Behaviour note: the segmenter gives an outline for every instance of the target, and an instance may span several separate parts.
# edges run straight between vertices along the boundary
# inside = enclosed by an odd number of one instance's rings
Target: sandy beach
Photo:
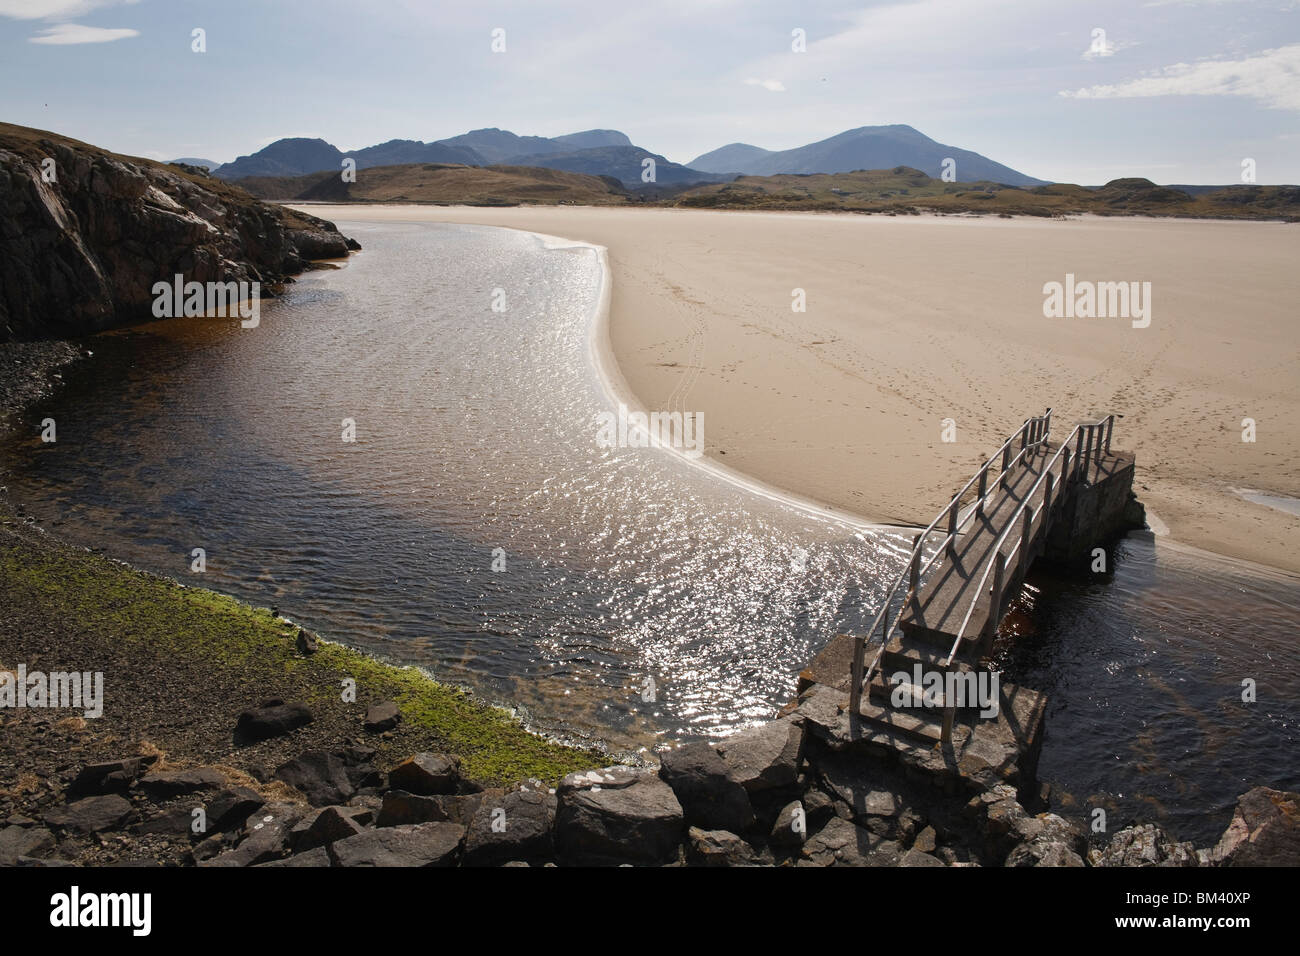
[[[1052,405],[1061,435],[1077,420],[1116,412],[1115,445],[1138,453],[1137,491],[1158,531],[1197,548],[1300,573],[1300,516],[1242,498],[1237,489],[1300,498],[1300,328],[1293,317],[1300,292],[1300,227],[1286,224],[1125,219],[1050,220],[901,217],[565,207],[329,206],[302,207],[331,219],[460,222],[520,228],[606,246],[613,277],[609,339],[623,375],[646,409],[703,412],[707,425],[706,456],[763,482],[871,521],[924,525],[1019,421]],[[1151,282],[1149,326],[1128,318],[1045,318],[1043,284],[1066,281],[1067,273],[1080,282]],[[944,419],[955,422],[956,442],[943,442]],[[1255,441],[1243,441],[1243,418],[1254,421]],[[802,289],[807,311],[792,309]]]

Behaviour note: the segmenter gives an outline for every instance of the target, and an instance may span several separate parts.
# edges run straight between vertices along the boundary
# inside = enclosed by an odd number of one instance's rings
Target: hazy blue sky
[[[393,138],[434,140],[486,125],[546,136],[597,127],[622,129],[638,144],[680,162],[732,141],[788,149],[861,125],[907,123],[945,144],[972,149],[1035,177],[1092,184],[1129,174],[1169,183],[1236,182],[1245,156],[1254,158],[1259,183],[1300,182],[1300,0],[917,0],[847,3],[704,0],[628,3],[617,0],[530,0],[514,3],[389,0],[0,0],[0,119],[62,133],[121,152],[163,159],[192,155],[225,162],[284,136],[320,136],[347,151]],[[205,29],[207,53],[191,52],[193,28]],[[493,28],[505,29],[505,53],[491,52]],[[791,52],[794,29],[806,31],[807,52]]]

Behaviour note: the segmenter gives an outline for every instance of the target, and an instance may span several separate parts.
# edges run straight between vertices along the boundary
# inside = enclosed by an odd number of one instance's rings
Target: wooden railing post
[[[1110,453],[1111,440],[1115,416],[1112,414],[1107,417],[1104,446],[1106,455]]]
[[[990,596],[990,607],[989,616],[984,625],[984,630],[981,636],[981,654],[987,654],[995,634],[1001,611],[1007,561],[1005,553],[999,551],[994,558],[994,574]]]
[[[979,477],[977,503],[977,515],[981,517],[984,515],[985,505],[985,498],[987,491],[987,478],[988,466],[986,462],[980,473]]]
[[[1028,428],[1031,420],[1027,420],[1022,426],[1020,432],[1020,449],[1022,450],[1026,447]]]
[[[1021,566],[1027,572],[1029,565],[1030,558],[1028,549],[1032,526],[1036,514],[1037,513],[1026,507],[1023,512],[1023,521],[1021,543]]]
[[[1010,461],[1010,444],[1004,445],[999,485],[999,489],[1006,489],[1007,473]]]
[[[1063,462],[1062,469],[1062,484],[1068,487],[1073,476],[1071,471],[1072,459],[1071,450],[1068,445],[1062,449],[1062,458]]]
[[[919,582],[920,558],[920,551],[919,546],[924,535],[918,533],[914,538],[913,556],[911,561],[909,573],[909,588],[914,594],[917,589]]]
[[[1077,437],[1075,453],[1076,473],[1076,478],[1082,477],[1084,435],[1085,431],[1082,427],[1077,430]]]
[[[850,720],[860,712],[861,693],[866,645],[870,635],[855,640],[855,645],[852,666],[850,689]]]

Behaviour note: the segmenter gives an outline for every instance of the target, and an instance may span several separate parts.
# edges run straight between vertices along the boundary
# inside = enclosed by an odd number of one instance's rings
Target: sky
[[[1259,183],[1300,183],[1300,0],[893,0],[855,3],[758,0],[529,0],[509,3],[369,0],[0,0],[0,120],[56,132],[122,153],[161,159],[196,157],[225,162],[288,136],[320,137],[347,151],[397,138],[431,141],[485,126],[550,136],[592,128],[620,129],[639,145],[679,163],[734,141],[776,150],[800,146],[858,126],[906,123],[944,144],[972,150],[1034,177],[1094,185],[1127,175],[1176,184],[1240,182],[1248,158]],[[194,30],[202,30],[204,51],[195,51]]]

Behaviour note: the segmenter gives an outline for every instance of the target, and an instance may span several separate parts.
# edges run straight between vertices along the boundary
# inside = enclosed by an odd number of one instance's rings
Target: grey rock
[[[251,815],[265,805],[266,801],[261,795],[247,787],[237,786],[222,790],[210,798],[204,807],[208,832],[228,829],[244,822]]]
[[[807,840],[800,853],[800,865],[831,866],[892,866],[897,864],[901,856],[901,850],[897,843],[886,839],[848,821],[834,817],[821,830]]]
[[[901,856],[897,865],[901,867],[945,867],[944,862],[929,854],[913,847]]]
[[[329,845],[328,851],[334,866],[346,867],[413,866],[447,867],[456,865],[466,828],[450,822],[432,822],[421,824],[371,829]]]
[[[731,778],[741,784],[750,793],[776,788],[790,787],[796,783],[804,742],[803,728],[792,719],[787,718],[766,723],[723,740],[717,747]]]
[[[393,788],[421,795],[450,794],[455,792],[460,781],[459,762],[455,757],[441,754],[420,753],[400,763],[389,772],[389,784]]]
[[[43,828],[9,826],[0,831],[0,866],[15,866],[20,857],[33,858],[43,858],[53,851],[56,845],[53,835]]]
[[[691,865],[711,867],[747,867],[772,865],[773,860],[770,852],[750,845],[736,834],[721,830],[704,830],[695,826],[688,829],[687,846],[687,860]]]
[[[317,847],[283,859],[274,860],[264,863],[254,864],[259,867],[328,867],[332,865],[328,852],[324,847]]]
[[[790,802],[780,811],[769,836],[769,841],[773,846],[788,849],[797,849],[803,845],[807,838],[807,833],[810,826],[807,813],[801,802],[796,800]]]
[[[599,770],[570,774],[559,784],[555,836],[557,855],[561,861],[578,865],[659,864],[674,860],[685,833],[683,810],[671,787],[651,773],[636,772],[620,766]]]
[[[488,790],[481,796],[477,813],[466,831],[464,863],[469,866],[494,866],[514,860],[530,863],[543,863],[554,858],[553,833],[558,801],[556,796],[543,788],[527,787],[506,792]]]
[[[318,638],[314,633],[304,628],[299,627],[295,644],[297,651],[305,656],[313,655],[318,650]]]
[[[1151,823],[1123,829],[1114,834],[1107,847],[1089,849],[1087,856],[1089,864],[1093,866],[1121,866],[1130,867],[1153,866],[1167,867],[1198,866],[1198,859],[1195,847],[1190,843],[1180,843],[1171,839],[1163,830]]]
[[[706,742],[695,742],[665,753],[661,757],[660,776],[672,789],[682,807],[686,823],[704,829],[714,829],[738,832],[749,829],[756,821],[745,788],[730,776],[727,765],[719,754]]]
[[[194,820],[191,809],[186,807],[174,807],[160,813],[139,824],[132,831],[140,835],[163,835],[178,836],[194,834],[192,827]]]
[[[314,718],[309,708],[303,703],[288,703],[278,700],[270,700],[257,707],[242,712],[237,719],[234,735],[237,744],[247,744],[285,735],[300,727],[312,722]]]
[[[363,727],[367,732],[380,733],[395,729],[400,719],[400,711],[397,704],[391,700],[371,706],[367,711],[363,723]]]
[[[300,805],[286,802],[274,802],[267,805],[248,818],[241,832],[242,837],[234,848],[222,853],[199,865],[225,867],[248,867],[284,856],[288,848],[288,841],[292,828],[305,816],[305,810]]]
[[[69,804],[63,808],[45,814],[45,822],[50,826],[76,833],[89,834],[122,827],[137,815],[129,801],[115,794],[87,797]]]
[[[345,803],[355,791],[343,760],[338,754],[321,751],[309,751],[275,769],[274,778],[288,784],[303,793],[314,807]]]
[[[1257,786],[1240,797],[1232,820],[1217,845],[1204,854],[1204,860],[1208,865],[1237,866],[1300,866],[1300,794]]]
[[[1077,828],[1056,814],[1042,814],[1023,822],[1017,830],[1028,838],[1013,849],[1006,858],[1005,865],[1011,867],[1043,866],[1056,867],[1084,867],[1083,855],[1086,851],[1086,837]]]
[[[114,792],[124,793],[136,779],[144,773],[152,759],[136,757],[87,765],[79,773],[69,786],[67,793],[69,800],[88,795],[100,795]]]
[[[316,848],[356,835],[364,830],[364,824],[359,818],[370,811],[336,806],[329,806],[309,814],[296,824],[290,833],[289,846],[297,853]]]
[[[212,790],[219,790],[227,786],[228,780],[224,773],[212,768],[204,767],[188,770],[162,771],[151,772],[139,779],[138,787],[153,800],[160,801],[188,794]]]

